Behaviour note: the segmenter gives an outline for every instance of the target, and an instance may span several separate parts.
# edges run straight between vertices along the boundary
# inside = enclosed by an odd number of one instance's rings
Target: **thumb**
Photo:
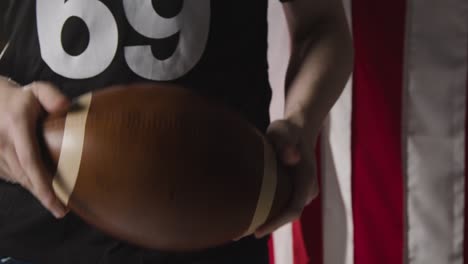
[[[271,141],[279,156],[285,165],[292,166],[297,165],[301,161],[302,157],[299,147],[300,135],[300,129],[296,127],[288,121],[284,120],[277,120],[270,124],[269,128],[267,130],[267,136]]]
[[[24,89],[30,90],[45,110],[47,112],[51,114],[54,113],[58,113],[67,111],[71,104],[68,98],[60,92],[60,90],[52,84],[44,82],[34,82],[24,87]]]

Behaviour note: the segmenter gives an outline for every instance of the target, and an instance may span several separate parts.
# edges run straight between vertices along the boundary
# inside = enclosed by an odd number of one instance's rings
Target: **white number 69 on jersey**
[[[100,74],[112,63],[118,48],[119,30],[112,12],[102,2],[95,0],[37,0],[37,25],[41,55],[43,59],[53,71],[62,76],[73,79],[82,79],[94,77]],[[125,59],[130,69],[138,75],[146,79],[164,81],[171,80],[181,77],[194,67],[203,54],[208,39],[210,19],[210,0],[185,0],[182,9],[178,15],[168,18],[160,16],[153,7],[153,0],[122,0],[127,20],[136,32],[148,38],[155,39],[164,39],[179,32],[179,43],[172,56],[164,60],[160,60],[154,57],[150,45],[134,46],[128,46],[124,48]],[[63,28],[68,19],[73,17],[81,19],[87,26],[89,33],[89,43],[85,51],[76,56],[68,54],[63,47],[61,39]]]

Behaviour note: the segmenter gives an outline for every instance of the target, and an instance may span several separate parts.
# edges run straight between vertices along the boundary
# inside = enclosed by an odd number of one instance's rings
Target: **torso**
[[[0,0],[0,17],[4,23],[9,42],[8,48],[0,60],[0,75],[5,75],[22,84],[40,80],[53,82],[67,95],[72,98],[86,92],[111,85],[135,82],[173,82],[183,85],[196,92],[221,100],[236,110],[261,130],[265,130],[269,121],[268,110],[271,94],[268,78],[267,55],[267,0],[214,1],[206,0],[56,0]],[[158,263],[164,259],[173,257],[134,248],[116,241],[87,226],[72,214],[59,221],[54,220],[26,190],[0,182],[0,249],[4,254],[38,260],[45,263],[102,263]],[[227,260],[239,263],[247,263],[257,255],[264,259],[253,263],[267,263],[266,240],[258,241],[250,238],[237,245],[227,245],[227,249],[218,249],[216,254],[209,252],[203,258],[197,255],[196,259],[215,259],[215,263],[228,263]]]
[[[71,98],[85,92],[115,84],[144,81],[179,83],[196,91],[222,100],[243,114],[258,127],[263,129],[267,125],[270,94],[267,72],[267,25],[266,18],[267,0],[251,1],[170,0],[162,1],[140,0],[68,0],[48,0],[24,1],[2,0],[6,6],[5,23],[9,33],[10,46],[0,61],[0,74],[6,75],[23,84],[38,80],[46,80],[55,83]]]

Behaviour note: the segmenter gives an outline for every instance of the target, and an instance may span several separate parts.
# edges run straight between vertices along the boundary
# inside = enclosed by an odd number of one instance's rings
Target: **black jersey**
[[[268,111],[271,94],[268,78],[267,49],[267,0],[242,0],[238,1],[208,0],[0,0],[0,35],[7,36],[8,44],[0,60],[0,75],[5,75],[22,84],[40,80],[49,81],[55,84],[68,96],[72,98],[86,92],[111,85],[135,82],[172,82],[180,84],[198,93],[218,99],[239,112],[263,132],[269,121]],[[146,250],[113,239],[87,225],[72,213],[62,220],[54,220],[29,193],[19,187],[0,182],[0,255],[7,255],[46,264],[59,263],[228,263],[266,263],[268,252],[265,239],[257,240],[250,238],[201,253],[173,254]]]
[[[141,81],[172,82],[181,84],[203,94],[216,97],[239,111],[259,128],[264,129],[268,121],[268,108],[271,95],[267,72],[267,0],[248,1],[174,0],[35,0],[2,0],[4,35],[9,36],[9,45],[0,61],[0,74],[6,75],[23,84],[38,80],[51,81],[71,97],[110,85]]]

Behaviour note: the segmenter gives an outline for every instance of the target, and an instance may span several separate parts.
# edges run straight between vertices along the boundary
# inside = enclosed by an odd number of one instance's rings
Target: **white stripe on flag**
[[[276,0],[270,0],[268,13],[269,33],[269,67],[270,81],[273,92],[272,102],[270,108],[271,120],[283,118],[284,100],[284,84],[286,71],[290,55],[290,50],[289,35],[283,11],[280,3]],[[294,255],[293,238],[292,225],[290,224],[281,228],[273,233],[273,246],[274,264],[294,264]]]
[[[322,187],[324,218],[323,224],[324,228],[324,263],[329,264],[354,264],[352,203],[351,182],[351,133],[352,111],[352,79],[350,79],[343,93],[330,113],[322,134]],[[343,0],[349,23],[351,26],[351,0]]]
[[[353,264],[354,247],[353,246],[353,226],[351,194],[351,83],[349,83],[337,104],[333,109],[324,127],[322,141],[322,190],[324,217],[323,225],[324,253],[324,263],[329,264]]]
[[[269,63],[269,77],[273,92],[270,110],[271,117],[273,120],[283,118],[284,112],[284,86],[286,71],[289,63],[290,53],[289,35],[283,11],[281,5],[278,0],[270,0],[269,3],[268,18],[269,30],[268,39],[269,47],[268,51]]]
[[[294,254],[293,239],[293,235],[292,224],[287,224],[279,229],[273,233],[273,237],[274,255],[275,264],[294,264]]]
[[[406,66],[405,101],[403,133],[406,134],[406,184],[408,243],[406,263],[417,264],[463,264],[464,186],[464,178],[465,102],[467,66],[468,0],[413,0],[408,2],[406,52],[405,62]]]

